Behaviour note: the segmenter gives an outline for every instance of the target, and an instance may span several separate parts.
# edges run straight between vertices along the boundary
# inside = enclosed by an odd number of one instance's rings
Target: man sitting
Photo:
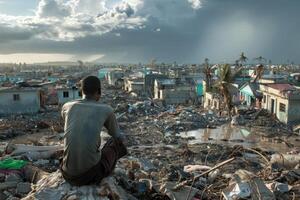
[[[73,185],[78,185],[76,186],[98,183],[105,177],[109,176],[111,174],[115,167],[117,160],[128,153],[124,144],[124,137],[121,133],[113,110],[110,106],[98,103],[101,95],[101,87],[100,80],[94,76],[89,76],[81,80],[81,90],[83,95],[82,99],[69,102],[62,107],[62,116],[65,120],[64,133],[64,147],[63,160],[61,164],[61,172],[66,181]],[[108,133],[111,137],[100,151],[101,139],[100,135],[103,125],[108,131]]]

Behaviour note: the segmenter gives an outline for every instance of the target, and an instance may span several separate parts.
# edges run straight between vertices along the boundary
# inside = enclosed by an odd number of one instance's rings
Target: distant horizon
[[[28,65],[35,65],[58,64],[75,64],[79,65],[78,62],[79,61],[66,61],[60,60],[62,61],[56,60],[58,61],[51,61],[32,63],[20,62],[12,63],[14,62],[10,62],[4,63],[6,62],[0,62],[0,68],[1,66],[2,65],[17,65],[26,63],[24,64]],[[144,62],[146,63],[140,62],[98,62],[94,62],[86,61],[88,62],[83,61],[83,63],[88,64],[104,64],[123,65],[136,65],[140,64],[145,65],[150,64],[150,62]],[[195,62],[177,63],[177,65],[195,65],[193,64],[199,65],[204,64],[204,60],[203,62],[193,63]],[[288,63],[272,63],[271,65],[293,65],[300,66],[300,63],[292,63],[294,64]],[[230,64],[234,65],[236,63],[232,62],[208,62],[213,65],[216,64]],[[161,61],[163,62],[156,62],[157,65],[162,64],[162,63],[170,65],[175,64],[172,62],[165,62]],[[242,65],[256,65],[260,63],[255,62],[247,62]],[[262,63],[265,65],[269,65],[268,63]]]

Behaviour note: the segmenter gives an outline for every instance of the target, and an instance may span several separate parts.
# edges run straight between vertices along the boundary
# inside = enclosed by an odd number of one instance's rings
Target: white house
[[[80,90],[77,89],[79,88],[73,87],[66,87],[64,88],[56,88],[58,100],[58,104],[61,105],[69,101],[76,100],[76,99],[80,99],[82,95],[81,96]]]
[[[107,76],[108,84],[116,87],[121,88],[123,86],[123,82],[124,74],[123,70],[119,69],[114,69],[116,70],[111,70],[113,71],[108,72]]]
[[[144,79],[140,78],[125,78],[124,83],[125,90],[128,92],[134,92],[138,94],[141,94],[144,90]]]
[[[39,111],[41,107],[41,93],[39,88],[19,87],[10,87],[8,88],[0,88],[0,113],[1,115],[12,114],[20,114],[31,113],[35,113]]]
[[[293,86],[294,85],[286,84],[279,84],[273,83],[275,84],[261,84],[260,87],[260,91],[263,93],[262,108],[269,110],[269,112],[275,115],[282,122],[288,124],[299,124],[300,118],[300,90]]]

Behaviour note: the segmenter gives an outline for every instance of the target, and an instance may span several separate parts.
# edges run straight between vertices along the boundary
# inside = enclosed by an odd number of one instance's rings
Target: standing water
[[[290,151],[292,148],[288,147],[283,141],[286,141],[294,145],[294,147],[300,147],[300,142],[295,140],[295,137],[288,138],[279,136],[275,138],[268,138],[259,133],[252,129],[246,128],[244,127],[234,126],[230,124],[225,124],[221,126],[214,129],[200,129],[192,131],[184,132],[180,133],[181,138],[194,138],[189,140],[189,144],[206,143],[210,143],[227,144],[232,146],[235,145],[241,145],[245,147],[253,148],[257,147],[264,150],[273,151],[277,151],[283,153]]]

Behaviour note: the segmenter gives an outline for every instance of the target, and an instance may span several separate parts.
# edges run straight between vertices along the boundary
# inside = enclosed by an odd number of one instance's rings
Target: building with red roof
[[[273,114],[282,122],[288,124],[293,124],[298,122],[299,124],[300,118],[300,90],[294,86],[289,84],[283,83],[271,83],[269,84],[261,84],[259,88],[263,95],[262,105],[262,109],[263,108],[268,110]]]

